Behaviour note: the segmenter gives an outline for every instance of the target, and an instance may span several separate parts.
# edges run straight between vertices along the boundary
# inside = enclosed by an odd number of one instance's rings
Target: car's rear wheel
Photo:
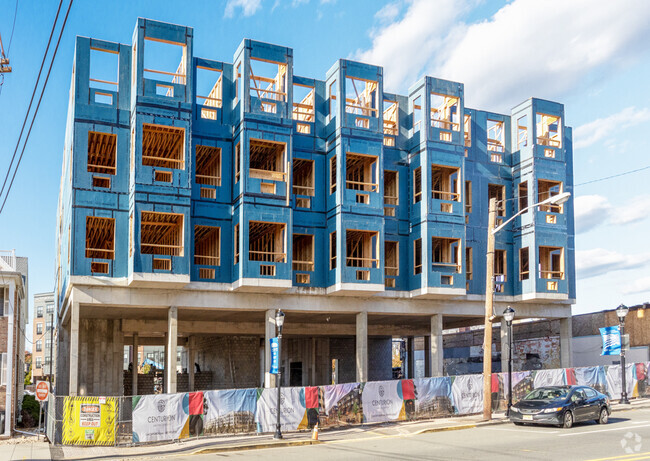
[[[599,417],[596,421],[599,424],[607,424],[609,416],[609,414],[606,408],[602,408],[600,412]]]
[[[562,427],[567,428],[567,429],[572,427],[574,422],[573,413],[572,415],[571,411],[566,411],[563,418],[563,422]]]
[[[514,422],[514,425],[518,426],[522,426],[525,424],[522,422]]]

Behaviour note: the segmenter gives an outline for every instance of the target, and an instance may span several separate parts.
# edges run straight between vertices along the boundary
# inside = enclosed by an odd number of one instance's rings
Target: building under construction
[[[124,352],[145,345],[165,345],[165,391],[176,392],[179,346],[190,390],[196,389],[195,365],[212,376],[207,389],[269,385],[270,338],[275,336],[274,315],[279,307],[286,312],[281,368],[284,385],[317,385],[331,382],[333,374],[339,382],[391,379],[391,337],[424,337],[426,376],[443,375],[442,330],[483,322],[486,280],[486,242],[489,198],[499,199],[497,222],[503,222],[520,210],[573,187],[571,129],[566,126],[562,104],[530,98],[505,115],[465,108],[463,84],[426,76],[412,85],[406,95],[384,92],[382,67],[341,59],[321,79],[293,75],[293,49],[244,39],[228,63],[193,55],[193,29],[139,18],[130,45],[77,37],[70,93],[57,225],[59,343],[56,394],[117,395],[124,393]],[[561,318],[562,367],[570,363],[571,305],[575,296],[573,200],[561,205],[549,205],[525,212],[496,236],[494,311],[513,305],[519,318]],[[129,391],[138,395],[137,374],[129,376]],[[113,62],[111,73],[96,63]],[[226,52],[215,46],[215,58]]]

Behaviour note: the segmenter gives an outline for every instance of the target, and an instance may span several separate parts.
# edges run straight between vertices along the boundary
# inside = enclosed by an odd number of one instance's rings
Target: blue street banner
[[[601,355],[621,355],[621,339],[620,330],[619,326],[612,326],[610,327],[604,327],[599,329],[601,334],[603,346]]]
[[[278,374],[279,358],[278,354],[279,350],[279,346],[278,337],[273,337],[275,338],[270,338],[271,356],[271,365],[270,374]]]

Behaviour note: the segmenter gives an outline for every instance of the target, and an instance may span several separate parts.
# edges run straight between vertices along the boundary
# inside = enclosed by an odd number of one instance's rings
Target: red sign
[[[42,401],[40,402],[47,400],[49,393],[50,389],[49,382],[45,381],[38,381],[36,385],[35,395],[37,400]]]

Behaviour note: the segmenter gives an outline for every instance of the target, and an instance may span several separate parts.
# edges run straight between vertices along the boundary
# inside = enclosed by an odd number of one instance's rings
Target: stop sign
[[[47,400],[49,393],[50,388],[49,383],[50,382],[44,381],[38,381],[36,385],[35,393],[36,399],[42,402],[43,401]]]

